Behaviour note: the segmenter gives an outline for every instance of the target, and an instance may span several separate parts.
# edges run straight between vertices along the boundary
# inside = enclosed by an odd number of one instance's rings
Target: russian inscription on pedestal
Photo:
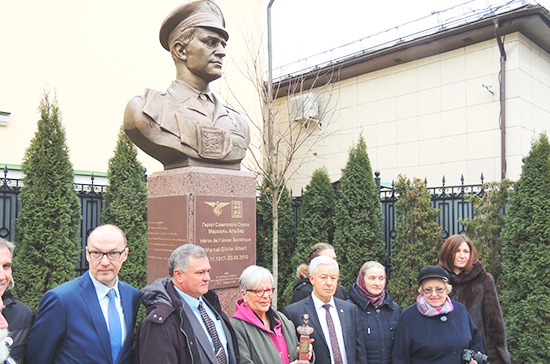
[[[205,248],[209,257],[212,266],[211,277],[211,285],[213,289],[238,286],[238,279],[243,269],[255,262],[256,248],[255,240],[256,232],[256,213],[254,197],[232,197],[197,195],[195,199],[195,242]]]
[[[173,250],[179,246],[187,243],[188,223],[188,196],[151,197],[148,198],[148,257],[147,261],[148,283],[150,283],[157,278],[168,276],[168,260]]]

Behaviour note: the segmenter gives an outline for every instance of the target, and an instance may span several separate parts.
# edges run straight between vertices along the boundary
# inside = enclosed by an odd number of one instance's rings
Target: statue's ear
[[[175,42],[173,46],[175,56],[179,58],[184,61],[186,61],[187,56],[186,55],[186,50],[182,43],[180,42]]]

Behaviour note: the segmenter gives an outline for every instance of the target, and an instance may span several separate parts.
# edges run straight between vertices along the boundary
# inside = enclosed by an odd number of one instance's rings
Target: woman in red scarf
[[[387,364],[391,363],[392,349],[399,318],[401,313],[401,309],[392,299],[386,289],[386,275],[385,268],[381,263],[370,261],[363,264],[360,270],[356,283],[354,283],[349,293],[350,300],[358,307],[362,319],[363,331],[363,337],[367,351],[367,359],[369,364]]]

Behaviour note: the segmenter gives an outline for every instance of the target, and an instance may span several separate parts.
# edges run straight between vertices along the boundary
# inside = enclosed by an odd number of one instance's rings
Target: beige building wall
[[[4,1],[0,2],[0,110],[11,113],[8,126],[0,126],[0,164],[21,165],[25,150],[36,132],[36,123],[39,118],[37,110],[44,90],[51,90],[51,96],[57,95],[74,170],[100,172],[107,172],[108,159],[112,157],[126,104],[132,97],[143,92],[146,87],[164,91],[175,77],[175,69],[169,53],[163,49],[158,40],[160,26],[165,17],[184,0],[144,1],[127,0],[86,2],[70,0],[32,1]],[[262,0],[217,0],[224,13],[230,38],[224,63],[224,78],[213,83],[212,88],[229,106],[254,118],[259,117],[260,113],[255,89],[242,73],[246,66],[249,43],[259,48],[263,29]],[[161,169],[163,165],[140,151],[140,159],[150,174]]]
[[[333,181],[338,180],[347,161],[350,147],[357,142],[360,134],[364,135],[372,168],[381,172],[382,181],[394,181],[399,174],[428,180],[428,186],[439,186],[444,175],[447,185],[459,185],[462,173],[466,184],[479,183],[482,172],[486,181],[500,180],[501,172],[499,115],[500,111],[499,90],[500,55],[496,40],[490,40],[453,51],[365,74],[338,83],[330,95],[326,93],[320,95],[320,107],[327,111],[322,121],[323,129],[314,133],[326,133],[327,137],[320,143],[302,147],[306,158],[289,182],[289,187],[297,192],[308,183],[313,170],[325,165]],[[506,36],[505,47],[507,53],[506,70],[506,145],[507,177],[517,181],[521,173],[522,159],[528,154],[533,140],[550,127],[550,55],[519,33]],[[483,85],[490,85],[493,95]]]

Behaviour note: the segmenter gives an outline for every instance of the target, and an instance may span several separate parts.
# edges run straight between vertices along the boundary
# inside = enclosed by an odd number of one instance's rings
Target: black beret
[[[425,267],[421,269],[417,277],[419,285],[426,279],[431,278],[438,278],[443,280],[444,282],[449,283],[450,281],[450,276],[448,272],[442,267],[438,265],[431,265]]]

